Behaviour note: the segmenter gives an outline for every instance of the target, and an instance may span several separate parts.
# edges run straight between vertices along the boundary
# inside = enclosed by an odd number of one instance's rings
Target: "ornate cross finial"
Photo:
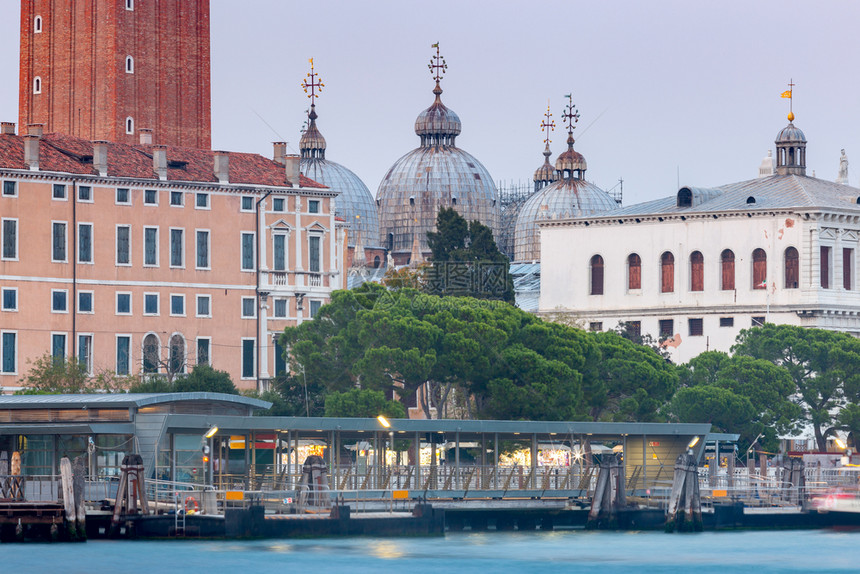
[[[445,59],[440,54],[439,41],[431,45],[431,47],[436,49],[436,55],[432,57],[428,65],[428,67],[433,75],[434,80],[439,83],[447,69],[447,65]]]
[[[548,145],[551,143],[550,132],[554,130],[556,126],[555,122],[551,119],[552,115],[550,111],[550,105],[548,100],[547,110],[545,114],[545,118],[542,122],[540,127],[542,132],[545,132],[545,136],[544,143]]]
[[[572,135],[576,123],[578,122],[580,115],[572,100],[572,94],[567,94],[564,96],[568,99],[568,103],[566,106],[562,116],[566,121],[569,135]]]
[[[321,92],[324,85],[315,72],[313,58],[309,58],[309,62],[311,66],[311,70],[301,84],[305,92],[311,100],[311,105],[315,106],[315,99],[318,95],[317,92]]]

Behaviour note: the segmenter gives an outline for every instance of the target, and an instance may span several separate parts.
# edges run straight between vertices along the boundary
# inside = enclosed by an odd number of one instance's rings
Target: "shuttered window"
[[[695,292],[704,290],[704,261],[702,253],[698,251],[694,251],[690,257],[690,269],[691,279],[690,290]]]
[[[799,287],[799,257],[797,249],[793,247],[788,247],[785,251],[785,261],[784,265],[785,285],[785,289],[795,289]]]
[[[826,289],[830,288],[830,271],[831,247],[827,246],[820,246],[820,286]]]
[[[735,290],[735,258],[734,254],[731,250],[725,249],[721,255],[721,290]]]
[[[661,257],[661,293],[669,293],[674,291],[674,257],[672,253],[668,252],[664,252]]]
[[[752,255],[753,261],[753,289],[765,289],[767,286],[767,258],[766,253],[763,249],[759,248],[754,250]]]
[[[590,265],[591,269],[591,295],[602,295],[604,291],[604,263],[603,258],[599,255],[594,255],[591,259]]]
[[[628,256],[628,290],[636,290],[641,289],[641,257],[637,254],[633,253]]]
[[[854,250],[850,248],[843,248],[843,288],[846,290],[853,290],[853,270]]]

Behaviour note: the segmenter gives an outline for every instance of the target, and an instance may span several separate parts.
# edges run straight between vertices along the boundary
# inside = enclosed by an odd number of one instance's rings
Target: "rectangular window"
[[[590,322],[589,325],[589,331],[595,332],[599,332],[603,330],[603,327],[602,322]]]
[[[170,316],[185,316],[185,300],[184,295],[170,295]]]
[[[848,248],[843,248],[843,288],[846,290],[853,290],[854,264],[854,249]]]
[[[158,266],[158,227],[144,227],[144,266]]]
[[[130,315],[132,312],[131,293],[116,293],[116,315]]]
[[[77,312],[80,313],[89,314],[93,313],[94,303],[94,295],[92,291],[78,291],[78,299]]]
[[[205,365],[210,363],[211,359],[210,348],[210,338],[198,338],[196,342],[197,346],[197,364]]]
[[[285,212],[285,198],[273,198],[273,212]]]
[[[254,378],[255,374],[255,341],[252,339],[242,339],[242,378],[245,379]]]
[[[52,334],[52,352],[51,350],[52,358],[57,362],[61,362],[65,360],[66,350],[66,334]]]
[[[80,223],[78,226],[78,263],[93,263],[93,225],[90,223]]]
[[[251,196],[243,196],[241,199],[241,211],[254,211],[254,198]]]
[[[721,327],[733,327],[734,325],[734,318],[732,317],[721,317],[719,321],[720,328]]]
[[[274,303],[274,318],[286,318],[287,314],[287,299],[276,299]]]
[[[309,200],[308,203],[308,213],[315,214],[320,212],[320,201],[318,200]]]
[[[53,184],[52,195],[52,199],[65,200],[66,198],[66,184]]]
[[[84,366],[87,373],[92,373],[92,360],[93,356],[92,341],[92,335],[88,334],[82,334],[78,336],[78,359]]]
[[[126,335],[118,335],[116,339],[116,375],[126,375],[130,374],[130,357],[131,337]]]
[[[282,271],[286,270],[286,242],[287,236],[283,234],[275,234],[273,237],[273,266],[275,271]]]
[[[310,317],[313,318],[315,317],[322,305],[322,302],[317,300],[314,300],[310,301]]]
[[[633,337],[637,338],[641,337],[641,321],[628,321],[627,324],[627,330],[629,334]]]
[[[184,229],[170,229],[170,267],[183,267],[184,263]]]
[[[18,248],[17,223],[18,223],[17,219],[2,219],[2,259],[7,260],[17,260]]]
[[[17,352],[16,337],[17,334],[13,332],[3,332],[1,337],[2,341],[2,358],[0,358],[0,362],[2,362],[2,373],[16,373],[16,356]]]
[[[820,286],[826,289],[830,288],[831,246],[820,246]]]
[[[760,327],[764,325],[766,320],[767,319],[763,316],[753,316],[751,322],[752,327]]]
[[[149,189],[144,191],[144,205],[158,205],[158,195],[157,190]]]
[[[116,265],[128,265],[131,263],[130,254],[131,250],[130,241],[131,230],[130,226],[125,225],[121,225],[116,227]]]
[[[10,196],[12,197],[17,196],[17,182],[13,181],[4,181],[2,191],[3,196]]]
[[[130,190],[127,188],[116,188],[116,204],[131,204],[130,194]]]
[[[688,321],[689,336],[703,336],[703,318],[689,318]]]
[[[175,191],[170,191],[170,206],[183,206],[183,192]]]
[[[661,338],[672,337],[674,334],[674,328],[673,319],[664,319],[659,321],[659,333]]]
[[[67,242],[66,233],[66,223],[62,222],[52,222],[52,261],[57,262],[66,262],[66,246]]]
[[[17,311],[17,288],[3,288],[0,292],[0,300],[2,300],[2,311]]]
[[[197,309],[196,314],[199,317],[211,317],[211,299],[209,295],[197,295],[196,304]]]
[[[242,318],[255,318],[255,306],[254,301],[256,300],[252,297],[242,297],[242,306],[241,310],[242,314]]]
[[[78,200],[82,202],[92,202],[92,188],[89,186],[78,186]]]
[[[51,293],[52,308],[52,312],[57,313],[64,313],[68,312],[67,291],[65,290],[52,290]]]
[[[274,350],[275,354],[275,376],[281,376],[287,374],[287,368],[284,350],[286,350],[280,344],[280,343],[276,341]]]
[[[210,267],[209,258],[209,231],[204,231],[198,230],[196,233],[196,267],[199,269],[207,269]]]
[[[314,272],[320,272],[321,264],[321,254],[320,250],[321,242],[321,237],[316,235],[311,235],[309,238],[309,271]]]
[[[144,293],[144,315],[154,316],[159,314],[159,295],[156,293]]]
[[[241,269],[244,271],[252,271],[255,269],[254,254],[254,240],[255,238],[253,233],[241,233]]]
[[[196,208],[203,209],[209,209],[209,193],[197,193],[195,197],[195,204]]]

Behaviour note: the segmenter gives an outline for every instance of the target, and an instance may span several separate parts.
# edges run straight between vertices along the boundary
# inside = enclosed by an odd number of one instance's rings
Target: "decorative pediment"
[[[283,219],[279,219],[269,225],[269,229],[284,231],[291,231],[294,229],[292,225]]]
[[[818,236],[823,239],[831,239],[835,240],[838,235],[838,229],[832,228],[822,227]]]
[[[856,242],[860,237],[860,233],[856,230],[848,229],[843,231],[843,235],[842,236],[843,240],[852,242]]]
[[[318,221],[305,228],[310,232],[314,232],[325,233],[329,232],[329,229],[322,225]]]

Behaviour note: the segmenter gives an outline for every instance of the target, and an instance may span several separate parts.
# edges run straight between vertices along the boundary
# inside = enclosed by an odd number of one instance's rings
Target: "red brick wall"
[[[125,10],[125,0],[22,0],[19,117],[22,134],[29,123],[45,123],[46,132],[64,132],[91,140],[138,143],[140,128],[154,129],[154,143],[207,149],[211,147],[211,117],[209,0],[136,0],[133,11]],[[33,80],[38,75],[42,80],[42,94],[33,94]],[[134,74],[125,73],[126,59],[130,54],[134,60]],[[33,28],[35,16],[42,17],[42,33],[35,33]],[[126,134],[126,117],[134,118],[134,134]]]

